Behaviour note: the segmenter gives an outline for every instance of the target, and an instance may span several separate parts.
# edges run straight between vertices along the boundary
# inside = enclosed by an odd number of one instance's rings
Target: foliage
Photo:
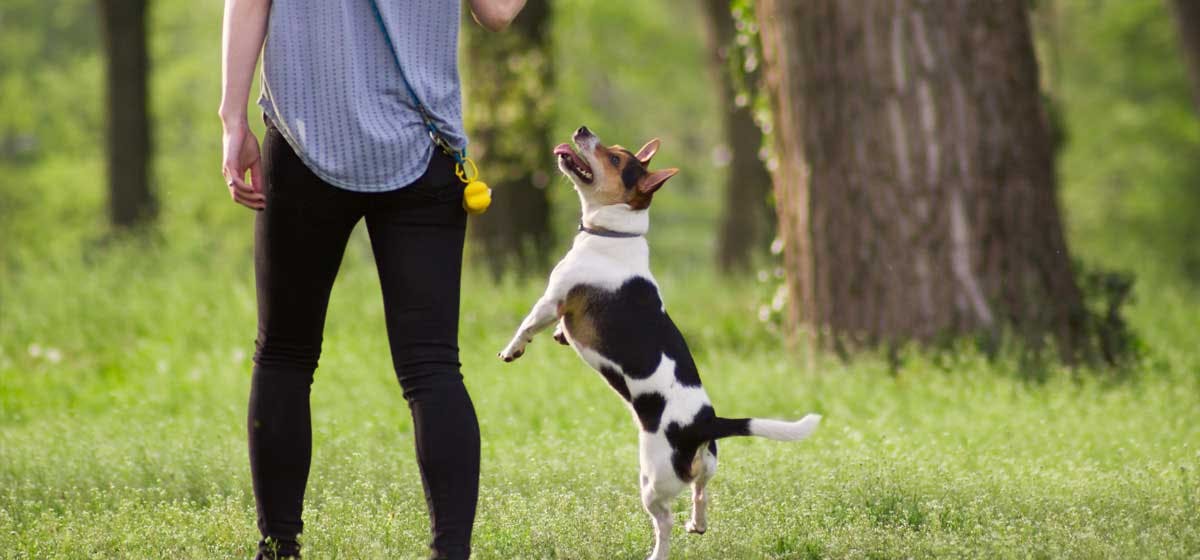
[[[470,69],[462,75],[466,95],[465,103],[470,110],[464,118],[467,130],[487,129],[489,153],[493,156],[488,160],[488,178],[494,182],[510,182],[528,177],[531,169],[541,169],[548,157],[540,148],[544,147],[540,138],[554,114],[554,96],[545,94],[553,85],[553,66],[549,50],[527,34],[519,33],[492,34],[479,27],[464,33],[465,57],[486,57],[487,64],[463,64]],[[534,187],[544,189],[551,178],[545,171],[533,175]]]
[[[553,138],[566,142],[572,130],[586,124],[606,143],[623,145],[635,150],[652,137],[660,137],[663,145],[654,161],[654,167],[681,167],[681,172],[655,197],[650,242],[657,254],[670,257],[673,267],[708,268],[714,253],[723,169],[715,163],[715,151],[721,140],[714,95],[706,74],[707,61],[698,9],[694,2],[613,2],[605,0],[573,0],[554,3],[554,17],[557,121]],[[557,216],[557,231],[572,231],[579,217],[578,201],[565,178],[559,178],[550,186]],[[562,248],[571,238],[563,235]]]
[[[736,103],[752,107],[756,121],[763,133],[763,150],[768,153],[772,146],[770,135],[773,125],[769,101],[766,90],[762,83],[763,52],[755,4],[752,0],[731,0],[730,5],[737,33],[735,38],[736,48],[731,50],[729,73],[733,76],[737,93]],[[769,166],[773,169],[776,164],[766,157]]]
[[[1133,298],[1134,278],[1133,273],[1089,268],[1076,259],[1074,268],[1077,281],[1083,295],[1088,333],[1097,341],[1097,346],[1105,363],[1119,366],[1131,362],[1135,363],[1144,348],[1137,334],[1133,331],[1126,315]]]
[[[534,0],[526,2],[521,15],[504,34],[491,33],[479,26],[467,25],[462,30],[464,103],[468,110],[463,121],[470,134],[470,149],[475,159],[485,162],[483,178],[492,187],[493,210],[472,220],[472,238],[478,256],[485,259],[494,276],[506,271],[526,274],[543,271],[548,263],[551,249],[550,208],[546,189],[555,173],[544,164],[552,150],[550,134],[555,96],[545,93],[554,90],[554,68],[551,45],[551,6],[547,0]]]
[[[90,131],[101,131],[101,116],[103,54],[98,52],[99,30],[96,24],[97,10],[92,0],[11,0],[0,6],[0,96],[4,109],[0,114],[0,162],[28,162],[49,154],[80,154],[91,150],[96,138]]]
[[[1054,22],[1043,36],[1044,66],[1049,65],[1046,82],[1060,109],[1066,125],[1066,148],[1061,152],[1062,196],[1072,245],[1085,259],[1101,265],[1133,270],[1142,277],[1146,248],[1152,247],[1157,258],[1149,260],[1152,268],[1183,275],[1193,283],[1200,281],[1200,244],[1193,242],[1200,233],[1200,190],[1195,188],[1200,176],[1200,122],[1193,107],[1174,26],[1163,2],[1152,0],[1058,0],[1052,3]]]

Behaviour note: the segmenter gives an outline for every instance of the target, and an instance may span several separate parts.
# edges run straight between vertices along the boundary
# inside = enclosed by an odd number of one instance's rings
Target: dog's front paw
[[[706,526],[697,522],[693,520],[686,523],[686,529],[688,533],[700,534],[701,535],[706,532]]]
[[[525,344],[515,340],[497,355],[499,358],[506,362],[511,362],[523,356],[525,349]]]

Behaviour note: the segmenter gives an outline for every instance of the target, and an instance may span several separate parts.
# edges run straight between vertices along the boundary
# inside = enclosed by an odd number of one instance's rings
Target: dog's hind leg
[[[688,533],[704,534],[707,529],[706,515],[707,495],[706,486],[709,480],[715,475],[717,466],[716,447],[716,441],[710,441],[698,451],[693,469],[696,475],[692,483],[692,501],[693,505],[692,516],[686,527]]]
[[[669,556],[670,538],[673,521],[670,509],[670,498],[660,495],[651,484],[643,484],[642,495],[643,504],[653,523],[655,531],[655,545],[653,551],[647,560],[667,560]]]

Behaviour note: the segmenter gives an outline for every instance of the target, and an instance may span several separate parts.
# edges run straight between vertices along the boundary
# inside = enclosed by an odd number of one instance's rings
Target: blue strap
[[[430,137],[436,147],[440,148],[447,154],[453,157],[458,164],[462,165],[467,156],[466,145],[459,151],[454,149],[441,133],[425,106],[421,101],[405,75],[399,56],[391,38],[377,2],[379,0],[368,0],[371,5],[382,32],[395,60],[405,87],[424,122]]]

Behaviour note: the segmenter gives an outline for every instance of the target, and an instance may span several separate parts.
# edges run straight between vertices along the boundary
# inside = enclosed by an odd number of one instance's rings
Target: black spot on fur
[[[716,418],[715,411],[712,406],[706,404],[701,407],[694,417],[692,423],[693,426],[704,423]]]
[[[668,425],[664,433],[672,448],[672,466],[682,481],[691,481],[693,477],[691,470],[692,464],[700,447],[707,442],[710,450],[716,456],[716,439],[732,436],[749,435],[749,419],[730,419],[717,417],[713,408],[705,404],[697,413],[690,424],[682,426],[674,422]]]
[[[614,390],[627,402],[631,401],[631,395],[624,377],[618,371],[606,366],[600,369],[600,373]]]
[[[672,447],[672,465],[678,477],[685,482],[693,480],[691,465],[701,441],[694,441],[690,430],[691,426],[681,428],[678,423],[672,422],[666,427],[665,434]]]
[[[636,158],[631,155],[625,162],[621,172],[622,181],[625,188],[630,189],[635,187],[641,178],[647,174],[646,170],[640,162]]]
[[[652,433],[658,430],[666,404],[666,400],[663,395],[656,393],[647,393],[638,396],[632,400],[632,405],[644,431]]]
[[[657,289],[653,283],[641,276],[628,279],[618,290],[611,291],[584,284],[572,288],[571,292],[582,291],[586,299],[586,309],[582,311],[588,314],[597,333],[598,342],[595,350],[618,365],[623,373],[633,379],[644,379],[652,375],[665,355],[674,361],[677,381],[684,386],[700,386],[701,382],[697,369],[683,336],[665,311]]]

